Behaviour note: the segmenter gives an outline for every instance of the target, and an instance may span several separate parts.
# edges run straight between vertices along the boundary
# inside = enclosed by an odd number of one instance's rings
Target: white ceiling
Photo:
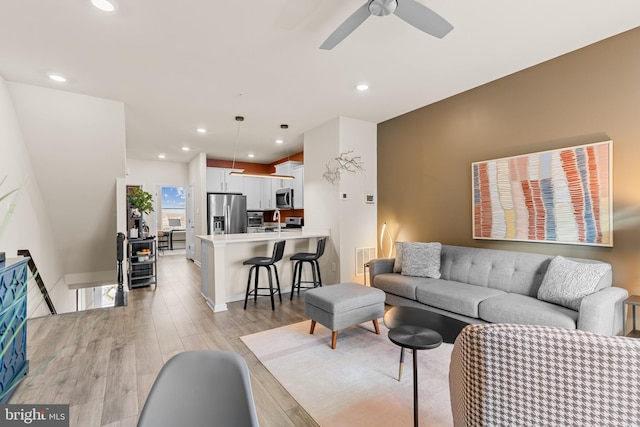
[[[267,163],[302,150],[302,134],[334,117],[345,116],[378,123],[456,94],[640,25],[640,2],[636,0],[542,0],[534,1],[494,0],[418,0],[446,18],[456,28],[442,40],[420,32],[394,16],[372,17],[332,51],[319,50],[319,45],[345,19],[365,0],[118,0],[118,12],[109,15],[94,8],[88,0],[0,0],[0,73],[6,80],[65,90],[124,102],[126,111],[127,153],[131,159],[156,159],[159,153],[166,153],[168,161],[188,162],[196,152],[206,152],[209,158],[235,159]],[[57,84],[48,80],[47,73],[54,71],[68,76],[68,84]],[[371,84],[368,93],[358,93],[354,86],[361,81]],[[202,136],[194,130],[201,125],[210,131]],[[243,115],[247,119],[238,127],[235,116]],[[285,137],[285,144],[276,147],[275,138]],[[191,146],[192,152],[182,152],[181,145]],[[257,156],[252,160],[245,158],[249,150]],[[283,135],[281,122],[291,126]]]

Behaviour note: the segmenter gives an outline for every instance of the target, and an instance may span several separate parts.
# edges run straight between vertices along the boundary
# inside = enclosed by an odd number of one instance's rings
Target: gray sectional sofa
[[[386,292],[386,304],[420,307],[471,323],[503,323],[544,325],[583,330],[606,335],[618,335],[622,333],[623,302],[629,295],[625,289],[612,286],[612,277],[610,265],[599,261],[583,259],[556,257],[547,255],[435,244],[431,249],[432,260],[418,256],[407,257],[407,243],[399,243],[406,246],[404,259],[375,259],[370,262],[370,284]],[[415,267],[416,258],[421,263],[435,263],[422,274]],[[401,246],[396,245],[397,250],[402,256]],[[577,293],[576,298],[565,294]]]

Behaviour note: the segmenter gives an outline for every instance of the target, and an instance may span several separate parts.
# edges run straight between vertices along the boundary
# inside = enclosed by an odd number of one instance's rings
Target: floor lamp
[[[389,244],[388,252],[386,258],[391,258],[393,247],[393,240],[391,235],[387,227],[386,221],[385,223],[384,221],[380,235],[380,249],[382,253],[383,256],[384,254],[384,242],[385,238],[388,240]]]

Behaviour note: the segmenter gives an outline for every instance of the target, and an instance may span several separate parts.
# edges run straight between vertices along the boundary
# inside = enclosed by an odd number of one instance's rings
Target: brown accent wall
[[[304,152],[298,152],[300,153],[291,154],[293,155],[278,160],[272,163],[271,162],[271,167],[273,167],[273,171],[275,171],[275,167],[276,165],[287,161],[291,161],[304,162]]]
[[[227,160],[207,159],[207,167],[230,168],[234,167],[239,169],[243,169],[247,172],[254,173],[258,173],[269,174],[274,172],[273,168],[270,165],[264,164],[245,162],[235,162]]]
[[[304,218],[304,209],[292,209],[288,210],[280,210],[281,214],[280,215],[280,221],[283,225],[286,222],[286,218],[291,217],[300,217]],[[263,214],[263,218],[265,223],[269,222],[273,222],[273,210],[269,211],[265,211]]]
[[[299,152],[288,157],[283,158],[269,164],[254,163],[248,162],[244,162],[214,159],[207,159],[207,167],[231,168],[235,166],[236,168],[245,170],[245,172],[270,174],[275,172],[275,166],[286,161],[295,161],[304,162],[304,156],[303,152]]]
[[[613,264],[614,284],[640,294],[640,54],[640,28],[638,28],[512,75],[379,124],[378,131],[378,233],[386,220],[394,239],[409,241],[438,241],[449,244],[602,259]],[[607,140],[613,140],[613,180],[614,248],[569,245],[477,240],[472,239],[471,162],[553,149]]]

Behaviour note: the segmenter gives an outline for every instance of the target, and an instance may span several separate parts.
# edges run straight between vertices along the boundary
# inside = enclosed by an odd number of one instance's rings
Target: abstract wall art
[[[611,174],[612,170],[612,141],[596,143],[487,161],[472,163],[473,213],[473,238],[603,246],[613,246]]]

